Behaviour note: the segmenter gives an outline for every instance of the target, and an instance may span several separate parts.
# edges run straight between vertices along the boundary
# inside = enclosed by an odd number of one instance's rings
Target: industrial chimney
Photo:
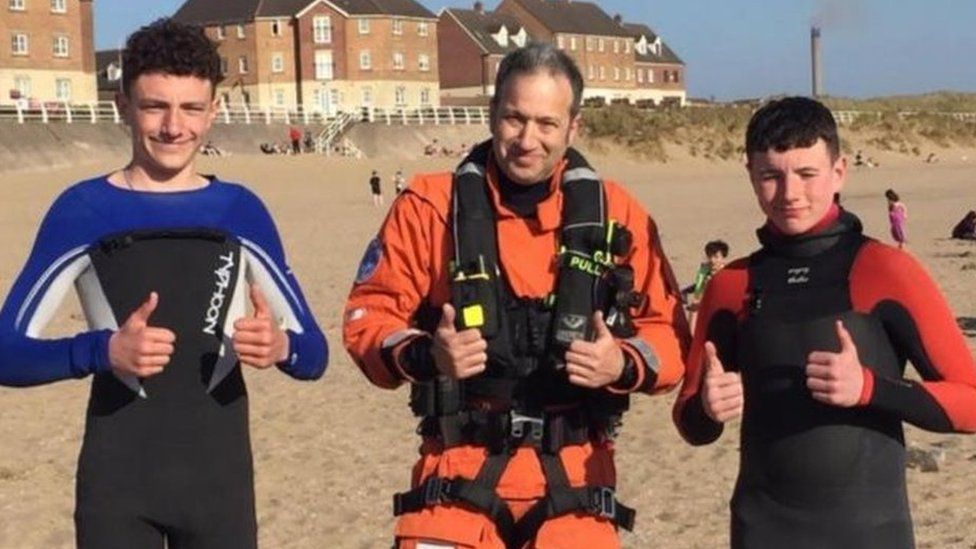
[[[819,98],[823,93],[820,41],[821,31],[819,27],[813,26],[811,29],[811,59],[812,81],[812,97]]]

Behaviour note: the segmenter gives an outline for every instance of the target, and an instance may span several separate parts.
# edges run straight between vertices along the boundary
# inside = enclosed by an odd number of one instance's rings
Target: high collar
[[[541,230],[546,231],[558,229],[561,222],[562,198],[560,186],[567,162],[565,158],[557,164],[555,172],[549,181],[549,193],[546,198],[538,203],[535,218]],[[498,181],[500,170],[495,162],[493,152],[488,157],[487,168],[487,179],[489,184],[490,194],[499,219],[520,217],[504,204],[501,198]]]
[[[834,205],[823,220],[810,230],[800,235],[784,235],[768,223],[756,231],[758,239],[765,249],[775,254],[790,257],[809,257],[817,255],[831,248],[846,239],[859,237],[862,233],[863,228],[859,219],[852,214]]]

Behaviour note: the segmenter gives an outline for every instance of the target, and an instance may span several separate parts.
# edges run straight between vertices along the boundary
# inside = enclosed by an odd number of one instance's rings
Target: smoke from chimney
[[[822,75],[820,43],[821,35],[821,31],[819,27],[813,26],[810,34],[811,46],[812,95],[815,99],[822,95]]]

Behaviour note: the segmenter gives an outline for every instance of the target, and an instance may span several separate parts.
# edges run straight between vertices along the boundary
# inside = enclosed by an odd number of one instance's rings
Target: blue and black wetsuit
[[[793,549],[832,547],[894,549],[915,547],[906,487],[903,421],[936,432],[976,432],[976,366],[945,300],[925,271],[910,255],[863,236],[859,220],[842,211],[824,230],[789,238],[764,227],[759,233],[762,249],[746,259],[737,261],[716,274],[706,290],[682,390],[674,410],[674,419],[684,438],[695,445],[716,441],[724,427],[706,416],[700,394],[704,342],[712,341],[726,370],[741,371],[745,400],[741,431],[740,470],[732,500],[731,541],[734,548],[789,547]],[[839,351],[835,324],[840,318],[855,342],[866,382],[857,405],[848,409],[815,402],[806,386],[805,368],[810,351]],[[924,381],[918,382],[903,378],[906,362],[910,360]]]
[[[54,203],[43,222],[30,256],[0,312],[0,385],[27,386],[94,375],[79,463],[75,515],[78,545],[83,548],[162,548],[164,536],[169,548],[244,548],[256,546],[256,527],[246,388],[231,342],[234,321],[246,314],[247,282],[257,283],[290,341],[290,357],[277,367],[296,379],[318,379],[326,369],[327,344],[286,262],[276,227],[261,201],[243,186],[213,179],[202,189],[170,193],[146,193],[116,188],[104,176],[69,187]],[[175,351],[163,373],[144,379],[115,376],[109,364],[108,339],[152,290],[159,294],[159,304],[149,323],[176,332]],[[39,335],[73,284],[76,288],[91,331],[60,339],[43,339]]]

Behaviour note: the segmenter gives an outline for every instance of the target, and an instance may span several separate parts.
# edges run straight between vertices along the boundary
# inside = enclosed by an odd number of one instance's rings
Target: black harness
[[[488,344],[486,372],[462,382],[441,376],[430,382],[413,384],[410,408],[422,418],[418,433],[439,439],[446,448],[468,444],[484,446],[489,454],[475,479],[431,477],[417,488],[394,496],[395,516],[444,503],[461,503],[490,516],[508,547],[519,547],[534,538],[545,520],[575,511],[603,517],[628,530],[632,529],[635,511],[617,502],[614,486],[571,487],[558,451],[564,446],[612,439],[629,404],[629,397],[570,385],[562,365],[564,354],[573,339],[593,340],[592,312],[602,309],[614,334],[626,338],[635,333],[628,309],[639,305],[643,296],[633,293],[633,273],[628,266],[616,266],[612,258],[627,254],[632,245],[628,230],[607,219],[603,184],[581,155],[569,148],[562,184],[563,204],[556,292],[541,300],[517,297],[508,283],[499,261],[495,213],[486,179],[486,168],[491,148],[490,141],[477,146],[456,171],[453,182],[452,223],[455,248],[451,271],[452,303],[458,312],[456,323],[458,330],[478,328]],[[517,522],[495,489],[513,453],[523,445],[536,449],[547,484],[546,494]]]

